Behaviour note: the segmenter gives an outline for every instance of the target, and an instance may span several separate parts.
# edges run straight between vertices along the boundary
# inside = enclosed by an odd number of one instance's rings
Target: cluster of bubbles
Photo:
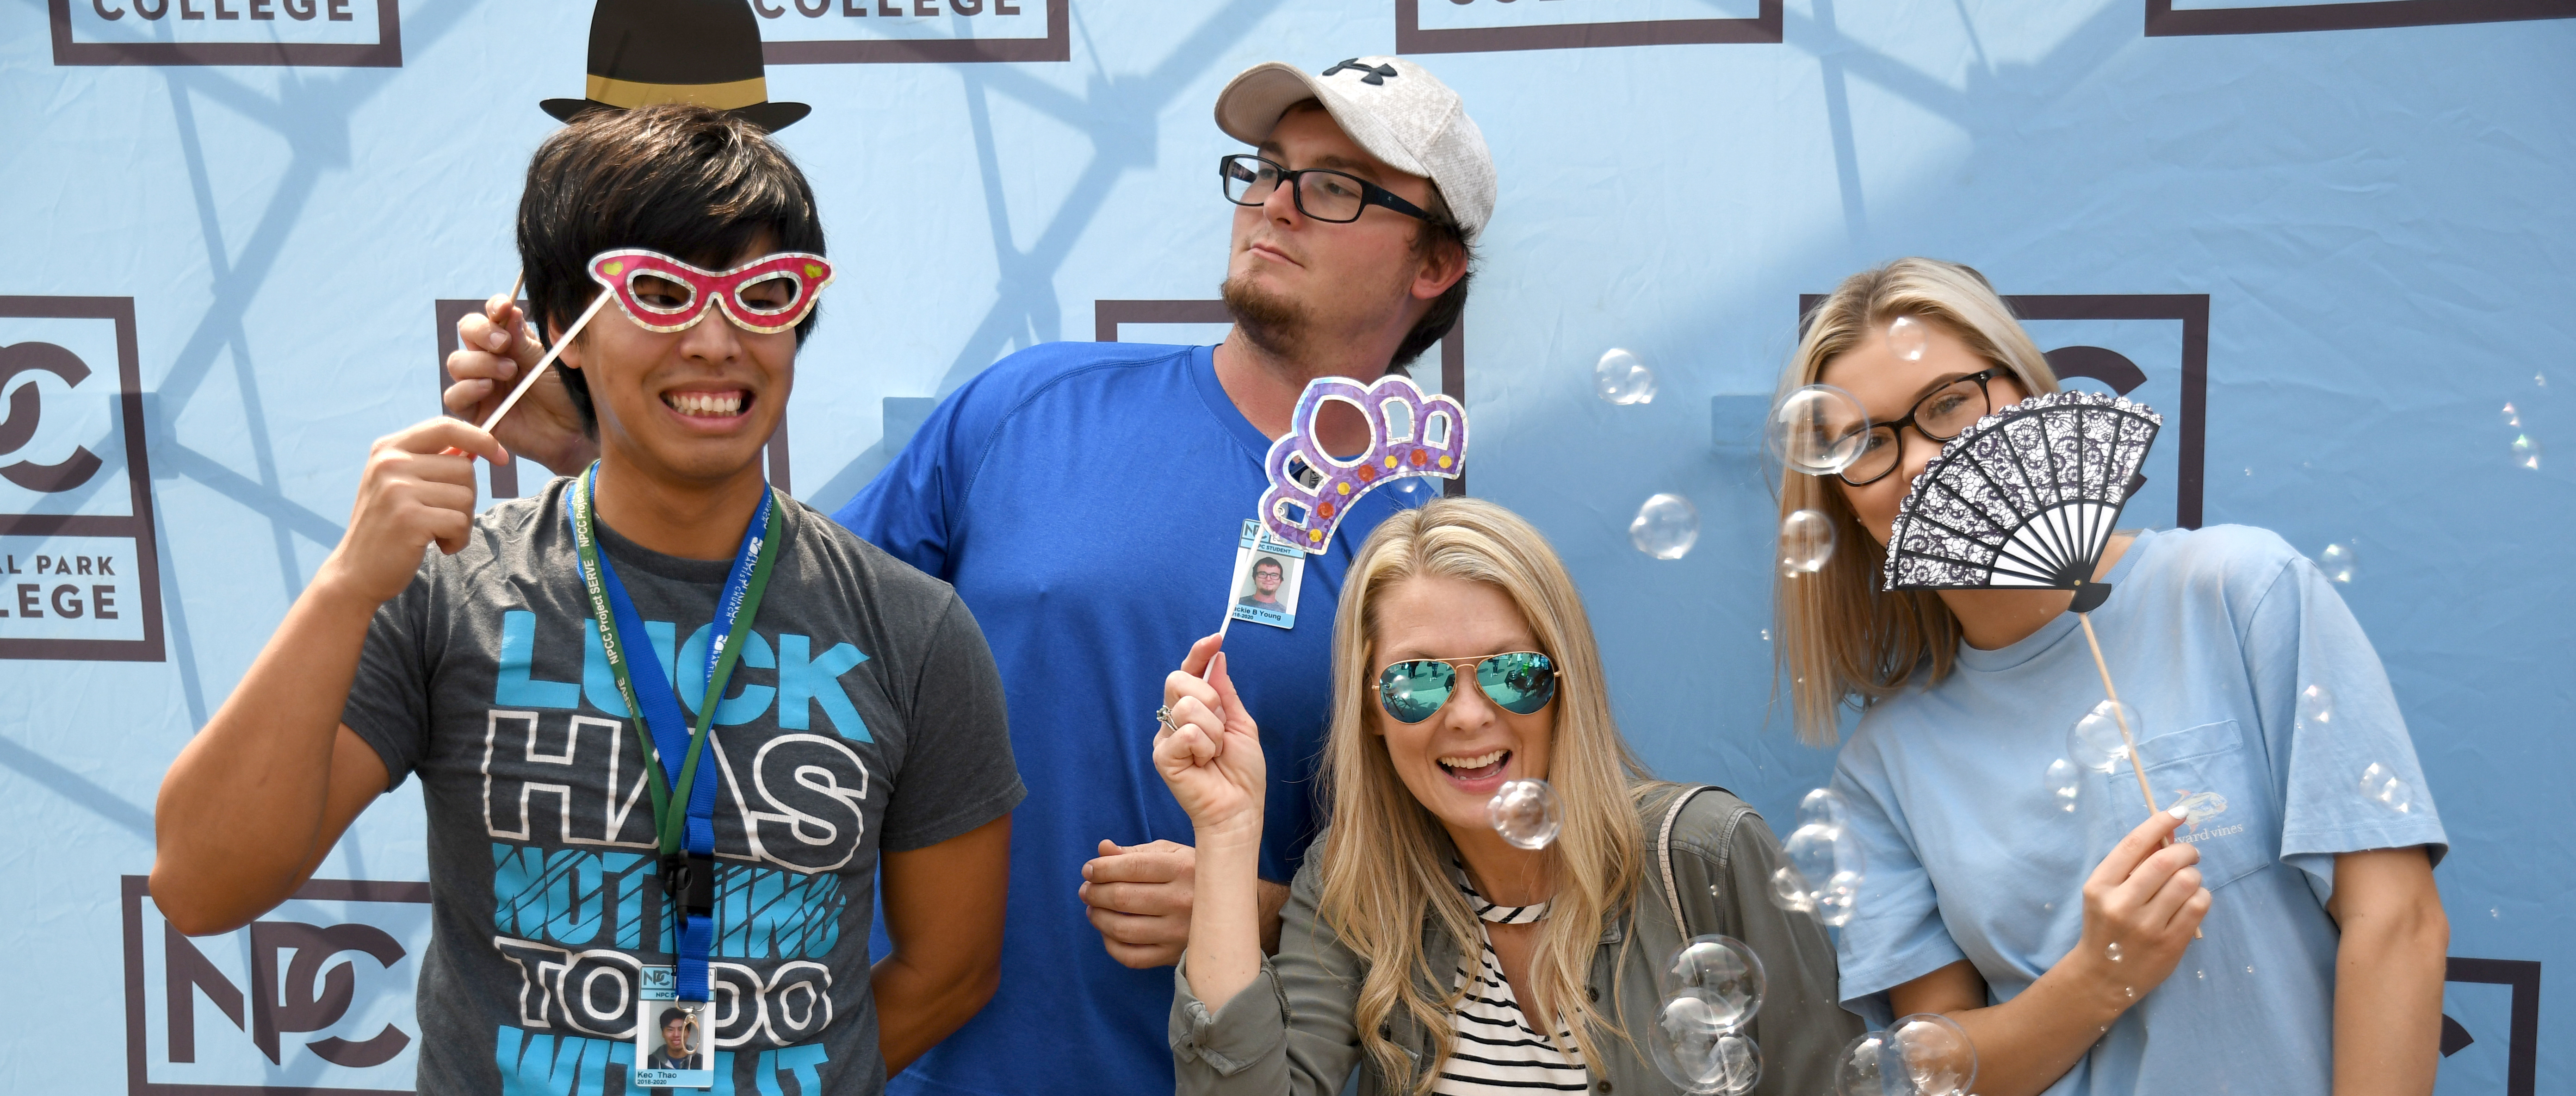
[[[1563,819],[1561,806],[1550,785],[1542,779],[1516,779],[1504,782],[1489,800],[1487,810],[1489,823],[1504,840],[1518,848],[1535,851],[1549,846],[1559,834]]]
[[[2502,414],[2506,427],[2515,432],[2509,447],[2512,461],[2516,466],[2536,471],[2541,467],[2542,446],[2523,424],[2520,412],[2514,403],[2508,402],[2503,406]]]
[[[2331,581],[2347,585],[2353,583],[2360,573],[2357,553],[2352,543],[2339,542],[2326,545],[2315,560],[2318,567]]]
[[[2335,700],[2331,691],[2321,683],[2311,683],[2302,688],[2298,695],[2296,705],[2297,730],[2303,732],[2322,732],[2331,730],[2335,715]]]
[[[1800,824],[1782,845],[1787,864],[1775,870],[1772,880],[1772,901],[1783,909],[1815,915],[1827,926],[1847,925],[1856,913],[1857,894],[1864,879],[1865,863],[1861,846],[1848,824],[1848,806],[1837,792],[1822,788],[1809,792],[1799,807]]]
[[[1612,348],[1600,356],[1594,370],[1595,393],[1605,402],[1621,406],[1651,403],[1657,393],[1657,382],[1654,374],[1637,355],[1625,349]]]
[[[1870,424],[1866,413],[1857,399],[1839,387],[1811,383],[1790,392],[1775,405],[1766,426],[1766,445],[1775,458],[1790,470],[1820,477],[1839,473],[1862,455]]]
[[[2145,724],[2134,708],[2116,700],[2104,699],[2069,727],[2067,744],[2068,757],[2075,766],[2101,773],[2113,772],[2131,756],[2131,743],[2147,737]]]
[[[1779,565],[1781,574],[1792,578],[1820,571],[1830,559],[1836,545],[1836,532],[1830,519],[1821,511],[1799,508],[1783,518],[1779,543]]]
[[[1760,1079],[1763,1064],[1758,1047],[1744,1029],[1762,1005],[1767,981],[1760,960],[1744,942],[1722,935],[1702,935],[1686,941],[1657,972],[1657,989],[1662,1002],[1649,1045],[1650,1055],[1660,1070],[1683,1092],[1699,1096],[1733,1096],[1750,1090]]]
[[[1643,503],[1629,526],[1630,539],[1638,550],[1657,559],[1676,560],[1684,557],[1694,546],[1699,535],[1699,517],[1695,508],[1686,498],[1674,493],[1657,493]]]
[[[1979,1060],[1973,1043],[1956,1021],[1937,1013],[1920,1013],[1898,1018],[1888,1029],[1867,1032],[1846,1045],[1836,1059],[1833,1093],[1837,1096],[1966,1096],[1975,1080]]]

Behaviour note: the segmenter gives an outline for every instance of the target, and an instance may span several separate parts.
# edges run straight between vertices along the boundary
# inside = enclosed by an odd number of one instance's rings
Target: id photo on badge
[[[707,1027],[703,1022],[709,1002],[693,1001],[646,1002],[643,1023],[638,1025],[636,1055],[642,1065],[635,1077],[635,1087],[650,1089],[711,1089],[714,1075],[706,1038]]]
[[[1303,554],[1291,548],[1282,552],[1256,541],[1241,549],[1251,558],[1238,566],[1233,617],[1238,620],[1285,628],[1293,627],[1304,561]]]

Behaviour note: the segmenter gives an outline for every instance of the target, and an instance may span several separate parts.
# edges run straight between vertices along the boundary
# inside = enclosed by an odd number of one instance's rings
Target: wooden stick
[[[2136,741],[2125,717],[2125,708],[2119,701],[2095,632],[2090,622],[2089,612],[2078,615],[2109,699],[2113,704],[2115,720],[2120,728],[2130,761],[2144,800],[2151,813],[2158,811],[2150,786],[2143,773],[2143,762],[2138,753]],[[2194,939],[2203,938],[2201,930],[2195,925]],[[2173,840],[2168,836],[2164,843],[2169,846]]]
[[[504,401],[478,426],[488,433],[516,403],[609,300],[612,294],[603,290],[538,362],[526,372]]]

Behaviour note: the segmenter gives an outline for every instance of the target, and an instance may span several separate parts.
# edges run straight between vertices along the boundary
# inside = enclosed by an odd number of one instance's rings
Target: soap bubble
[[[2118,942],[2114,941],[2107,944],[2106,955],[2110,961],[2117,962],[2124,960],[2121,946]]]
[[[1858,840],[1843,825],[1830,822],[1811,821],[1799,826],[1781,846],[1788,865],[1775,871],[1773,880],[1774,902],[1787,910],[1815,913],[1826,925],[1838,927],[1849,922],[1856,912],[1857,895],[1864,878],[1864,860]],[[1839,797],[1818,808],[1819,816],[1841,814]]]
[[[1870,423],[1859,401],[1842,389],[1830,385],[1810,384],[1791,391],[1773,410],[1767,429],[1767,443],[1772,453],[1791,470],[1819,476],[1837,474],[1862,454]]]
[[[1657,971],[1657,991],[1668,1001],[1686,998],[1697,999],[1706,1007],[1703,1015],[1721,1029],[1736,1029],[1750,1020],[1762,1007],[1767,981],[1761,961],[1747,945],[1731,937],[1711,934],[1694,937],[1683,944]]]
[[[2046,783],[2060,811],[2071,812],[2076,811],[2082,788],[2082,770],[2069,760],[2061,758],[2051,762],[2046,771]]]
[[[1840,1096],[1965,1096],[1976,1077],[1977,1057],[1972,1041],[1954,1021],[1937,1013],[1921,1013],[1899,1018],[1889,1030],[1868,1032],[1847,1043],[1835,1061],[1833,1092]]]
[[[2335,704],[2333,694],[2321,683],[2311,683],[2300,691],[2297,698],[2296,715],[2297,727],[2301,730],[2323,731],[2330,728],[2334,718]]]
[[[1517,779],[1504,782],[1487,804],[1488,819],[1494,830],[1513,846],[1528,850],[1544,849],[1554,841],[1562,827],[1562,809],[1551,787],[1545,780]]]
[[[1780,571],[1784,576],[1795,577],[1820,571],[1829,560],[1835,547],[1836,533],[1830,517],[1817,510],[1801,509],[1792,512],[1783,519],[1780,534],[1779,559]]]
[[[1683,558],[1694,545],[1699,534],[1699,518],[1695,508],[1685,497],[1671,493],[1658,493],[1646,500],[1630,524],[1629,533],[1632,542],[1638,550],[1658,559],[1673,560]]]
[[[1625,349],[1613,348],[1599,358],[1594,371],[1595,392],[1603,401],[1618,405],[1651,403],[1657,392],[1656,378],[1651,370],[1633,353]]]
[[[2131,755],[2131,742],[2144,737],[2145,727],[2135,709],[2123,703],[2106,699],[2077,721],[2068,732],[2068,756],[2077,765],[2099,772],[2110,773]]]
[[[2358,784],[2364,797],[2396,813],[2404,814],[2410,812],[2412,797],[2411,786],[2386,765],[2374,762],[2365,769]]]
[[[1829,927],[1841,927],[1849,924],[1857,914],[1857,897],[1864,876],[1857,872],[1836,872],[1815,894],[1816,914],[1820,922]]]
[[[2523,425],[2518,409],[2514,403],[2508,402],[2503,406],[2501,414],[2505,424],[2509,428],[2519,430]]]
[[[1840,828],[1848,825],[1848,805],[1840,794],[1829,788],[1818,788],[1806,793],[1797,809],[1801,825],[1813,824]]]
[[[2359,572],[2357,554],[2354,545],[2347,543],[2328,544],[2317,558],[2317,566],[2332,581],[2348,585],[2356,579]]]
[[[1907,361],[1920,361],[1928,349],[1929,328],[1927,323],[1913,316],[1897,316],[1890,324],[1887,333],[1889,349],[1897,358]]]
[[[1897,1063],[1901,1063],[1905,1084],[1898,1088],[1899,1092],[1924,1096],[1948,1096],[1967,1093],[1977,1074],[1978,1058],[1973,1042],[1961,1026],[1949,1017],[1936,1013],[1920,1013],[1899,1018],[1889,1030],[1888,1042]]]
[[[1772,877],[1772,899],[1775,905],[1791,912],[1818,913],[1813,891],[1794,867],[1783,866],[1775,870]]]
[[[2527,469],[2536,470],[2540,469],[2543,449],[2540,442],[2528,433],[2520,433],[2515,436],[2510,446],[2511,457],[2514,464]]]
[[[1697,996],[1685,995],[1668,999],[1657,1019],[1657,1028],[1648,1041],[1654,1063],[1682,1092],[1700,1096],[1730,1096],[1750,1090],[1760,1077],[1762,1063],[1755,1042],[1735,1028],[1717,1022],[1709,1002]]]

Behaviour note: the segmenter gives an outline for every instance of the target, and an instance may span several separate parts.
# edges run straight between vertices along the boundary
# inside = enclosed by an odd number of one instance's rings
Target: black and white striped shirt
[[[1453,1019],[1457,1040],[1431,1091],[1444,1096],[1492,1096],[1556,1091],[1577,1092],[1588,1089],[1589,1075],[1569,1031],[1553,1042],[1535,1031],[1518,1005],[1483,923],[1528,924],[1545,919],[1548,904],[1502,908],[1487,902],[1466,883],[1462,872],[1457,882],[1479,917],[1479,960],[1473,970],[1461,963],[1454,986],[1464,991]]]

